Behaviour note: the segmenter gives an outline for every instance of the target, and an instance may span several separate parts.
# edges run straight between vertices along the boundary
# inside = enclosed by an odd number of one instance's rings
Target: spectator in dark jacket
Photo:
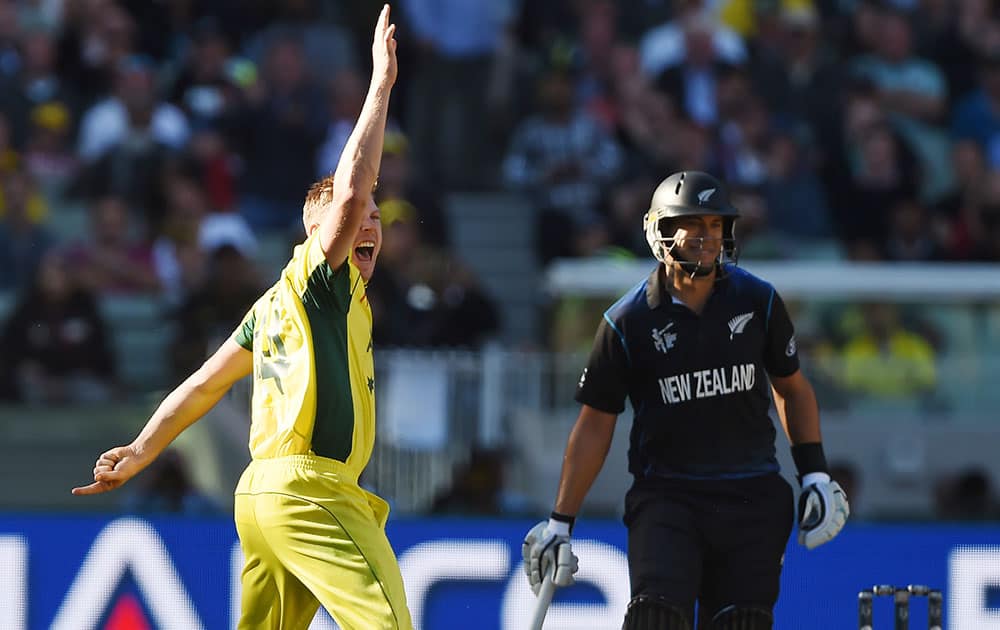
[[[113,391],[115,363],[109,343],[106,327],[93,294],[78,285],[64,258],[54,253],[46,256],[40,265],[36,282],[15,307],[0,336],[4,353],[2,386],[7,388],[4,398],[35,403],[83,403],[108,399]]]

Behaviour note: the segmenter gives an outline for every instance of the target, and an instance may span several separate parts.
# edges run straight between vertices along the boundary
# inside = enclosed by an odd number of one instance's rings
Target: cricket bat
[[[551,562],[544,577],[538,594],[535,608],[530,627],[530,630],[542,630],[545,617],[554,594],[556,587],[553,580],[555,568],[555,563]]]

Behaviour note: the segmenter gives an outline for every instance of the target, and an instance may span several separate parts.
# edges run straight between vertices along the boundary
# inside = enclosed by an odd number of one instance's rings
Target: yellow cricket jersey
[[[297,246],[277,282],[255,303],[234,335],[236,342],[253,353],[253,375],[252,420],[249,445],[253,460],[307,454],[343,461],[357,478],[368,462],[374,443],[374,369],[372,349],[372,316],[361,274],[349,259],[335,272],[326,261],[316,230],[303,244]]]

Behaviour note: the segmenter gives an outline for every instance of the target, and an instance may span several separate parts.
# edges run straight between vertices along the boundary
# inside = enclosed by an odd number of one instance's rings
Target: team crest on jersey
[[[731,332],[730,336],[730,340],[732,340],[736,334],[742,333],[749,322],[754,316],[754,312],[753,311],[741,314],[734,317],[728,322],[728,326]]]
[[[654,344],[655,349],[664,354],[675,345],[677,334],[669,331],[674,325],[674,322],[671,322],[661,329],[653,328],[651,334]]]

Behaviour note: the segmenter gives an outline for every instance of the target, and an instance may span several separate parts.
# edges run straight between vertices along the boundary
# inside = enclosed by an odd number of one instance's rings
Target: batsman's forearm
[[[792,445],[822,441],[818,405],[812,387],[807,387],[800,390],[775,403],[780,403],[779,410],[784,417],[789,440]]]
[[[196,372],[170,393],[160,404],[142,430],[133,442],[136,452],[147,464],[152,461],[182,432],[201,418],[216,405],[228,389],[213,389],[204,385]]]
[[[603,466],[613,438],[614,425],[608,425],[584,421],[577,422],[570,434],[563,462],[560,482],[554,511],[576,517],[586,495]]]
[[[367,195],[371,193],[377,179],[383,148],[389,101],[392,85],[390,81],[373,78],[365,102],[358,120],[344,147],[334,177],[334,198],[344,198],[337,195],[337,189],[349,191],[355,195]]]

